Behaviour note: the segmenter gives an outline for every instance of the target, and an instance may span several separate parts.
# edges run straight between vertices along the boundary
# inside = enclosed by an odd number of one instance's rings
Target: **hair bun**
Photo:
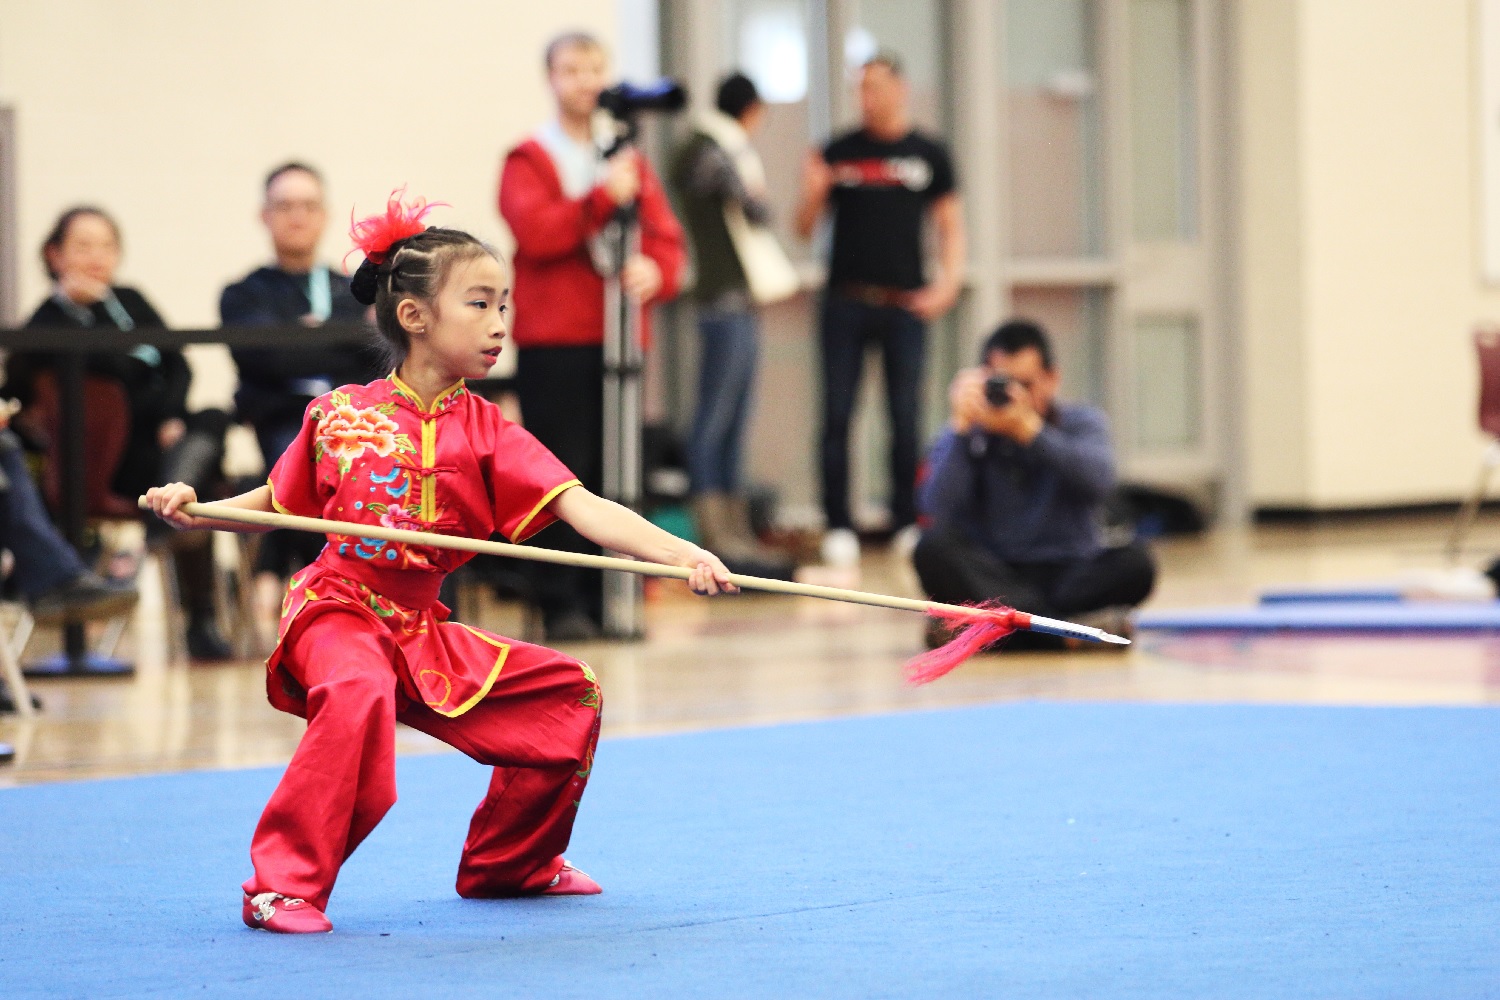
[[[351,277],[351,293],[356,301],[364,305],[373,305],[376,300],[378,289],[378,274],[377,265],[368,257],[362,261]]]

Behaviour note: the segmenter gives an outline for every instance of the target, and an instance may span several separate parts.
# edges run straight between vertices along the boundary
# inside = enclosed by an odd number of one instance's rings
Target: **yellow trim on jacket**
[[[580,480],[574,479],[563,483],[550,490],[526,517],[522,520],[509,539],[512,543],[517,543],[526,537],[525,530],[531,523],[550,502],[567,489],[581,485]]]

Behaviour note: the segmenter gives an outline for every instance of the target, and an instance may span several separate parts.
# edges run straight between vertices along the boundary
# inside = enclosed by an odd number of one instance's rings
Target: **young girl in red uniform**
[[[243,919],[248,926],[286,933],[327,932],[333,927],[324,914],[340,867],[396,800],[393,726],[400,720],[495,768],[487,794],[473,815],[458,871],[457,892],[471,898],[598,893],[599,885],[563,859],[599,735],[600,690],[588,665],[557,652],[451,622],[437,597],[442,578],[469,558],[469,554],[332,534],[316,562],[291,580],[284,602],[279,644],[268,660],[268,698],[277,708],[307,718],[308,728],[257,826],[250,850],[255,874],[244,884]],[[309,404],[300,434],[273,468],[268,485],[226,501],[224,505],[486,538],[495,532],[521,542],[559,518],[607,549],[694,569],[689,586],[705,595],[733,589],[717,557],[588,492],[533,436],[466,389],[463,380],[486,375],[505,338],[509,274],[495,253],[466,232],[424,226],[425,203],[402,204],[394,194],[385,213],[356,224],[352,236],[366,258],[354,275],[355,297],[375,306],[377,325],[397,364],[389,378],[333,391]],[[191,487],[176,482],[147,493],[152,510],[175,527],[256,530],[244,525],[185,515],[179,506],[196,498]]]

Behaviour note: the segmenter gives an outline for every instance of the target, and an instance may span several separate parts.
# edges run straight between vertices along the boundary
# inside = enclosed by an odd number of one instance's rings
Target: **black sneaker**
[[[215,622],[211,619],[204,619],[190,624],[186,631],[186,643],[189,656],[192,660],[210,662],[223,662],[234,658],[233,649],[220,632]]]
[[[138,592],[132,581],[107,581],[91,572],[85,572],[68,583],[33,598],[29,603],[30,613],[39,625],[54,625],[66,620],[82,621],[116,617],[132,608],[137,602]]]
[[[0,715],[18,711],[17,701],[7,689],[0,688]],[[33,709],[41,710],[43,706],[39,697],[33,694],[30,698]]]

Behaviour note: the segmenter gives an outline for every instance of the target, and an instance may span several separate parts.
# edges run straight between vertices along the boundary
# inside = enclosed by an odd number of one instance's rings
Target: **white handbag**
[[[757,304],[766,305],[782,301],[796,294],[801,288],[801,278],[773,232],[763,226],[754,225],[747,220],[738,204],[731,203],[725,206],[725,222],[746,278],[751,297]]]
[[[724,218],[730,238],[745,274],[751,297],[757,304],[766,305],[785,300],[801,290],[801,278],[776,236],[769,228],[751,223],[738,204],[731,202],[724,207]],[[699,128],[727,154],[744,184],[753,190],[763,188],[765,183],[763,165],[739,123],[721,112],[711,111],[698,121]]]

